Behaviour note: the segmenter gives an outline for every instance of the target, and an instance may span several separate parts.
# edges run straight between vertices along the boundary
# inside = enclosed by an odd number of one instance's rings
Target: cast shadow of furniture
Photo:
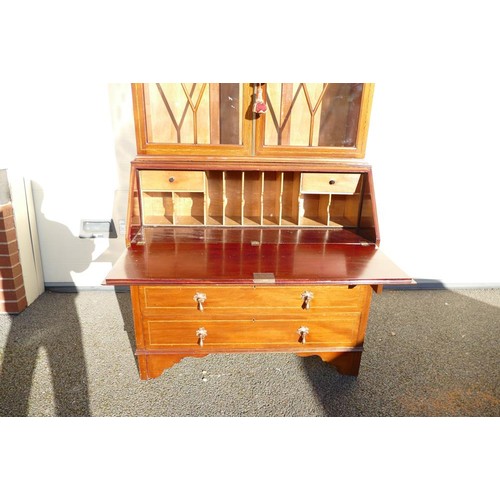
[[[497,339],[500,328],[500,295],[497,290],[448,290],[434,283],[433,288],[392,290],[374,296],[365,341],[365,346],[358,377],[340,375],[317,356],[303,359],[303,368],[327,416],[500,416],[500,401],[498,394],[500,344]]]
[[[117,302],[119,306],[120,312],[123,322],[123,327],[127,334],[133,356],[137,368],[138,370],[138,361],[135,355],[136,347],[134,324],[131,302],[129,287],[119,287],[115,287],[115,294]]]

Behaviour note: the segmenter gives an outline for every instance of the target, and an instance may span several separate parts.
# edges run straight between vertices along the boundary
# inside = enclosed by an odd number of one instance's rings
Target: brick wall
[[[11,202],[0,205],[0,313],[18,313],[22,311],[27,307],[27,303],[19,254],[14,215]]]

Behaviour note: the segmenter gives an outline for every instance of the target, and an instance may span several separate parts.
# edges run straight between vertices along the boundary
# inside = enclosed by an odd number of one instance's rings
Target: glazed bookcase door
[[[255,153],[259,156],[278,156],[301,157],[309,156],[355,158],[364,158],[369,118],[374,85],[366,83],[262,83],[263,97],[267,104],[267,114],[257,115]]]
[[[242,156],[249,155],[252,147],[252,120],[250,109],[253,90],[248,84],[236,83],[134,83],[132,87],[138,154],[157,155],[189,155]]]

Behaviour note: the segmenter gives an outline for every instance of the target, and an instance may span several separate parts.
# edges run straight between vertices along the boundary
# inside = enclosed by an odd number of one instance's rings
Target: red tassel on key
[[[257,91],[253,108],[253,112],[260,114],[266,113],[267,109],[267,105],[263,99],[262,96],[262,88],[260,84],[259,85]]]

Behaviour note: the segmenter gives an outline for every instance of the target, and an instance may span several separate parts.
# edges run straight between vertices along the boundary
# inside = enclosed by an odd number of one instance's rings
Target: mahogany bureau
[[[363,156],[373,85],[363,84],[194,84],[133,84],[138,155],[131,163],[127,248],[108,275],[107,285],[130,285],[140,375],[142,379],[154,378],[185,357],[201,357],[210,354],[249,352],[283,352],[306,356],[318,355],[344,375],[358,375],[373,288],[379,292],[384,284],[409,284],[413,281],[381,252],[371,166],[354,158]],[[268,112],[256,113],[256,102]],[[304,121],[304,110],[309,111],[308,120]]]

